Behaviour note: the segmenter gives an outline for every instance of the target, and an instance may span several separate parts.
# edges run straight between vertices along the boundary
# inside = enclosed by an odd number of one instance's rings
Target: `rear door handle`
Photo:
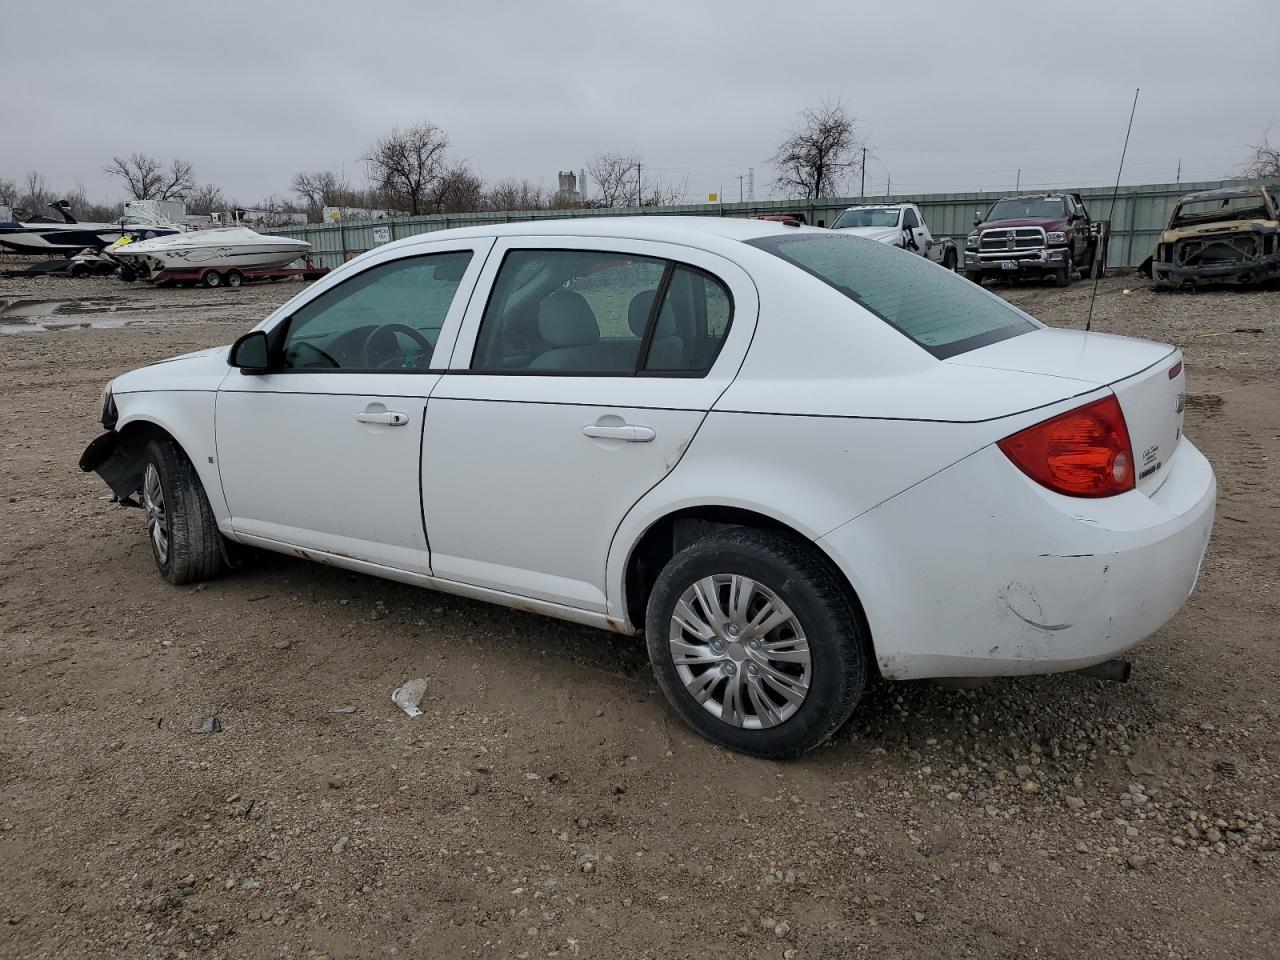
[[[617,426],[611,425],[589,424],[583,428],[584,435],[597,439],[613,439],[636,443],[652,442],[655,438],[657,433],[651,428],[646,426],[628,425]]]
[[[409,419],[406,414],[394,411],[384,411],[378,412],[364,411],[356,414],[355,418],[358,422],[391,426],[401,426],[407,424]]]

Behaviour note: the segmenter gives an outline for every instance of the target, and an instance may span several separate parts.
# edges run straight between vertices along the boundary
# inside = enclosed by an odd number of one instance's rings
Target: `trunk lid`
[[[949,364],[1033,373],[1099,387],[1108,386],[1117,396],[1125,417],[1133,451],[1137,489],[1150,495],[1164,482],[1169,461],[1182,434],[1185,380],[1180,351],[1170,345],[1110,335],[1052,328],[1047,328],[1016,337],[945,360]]]

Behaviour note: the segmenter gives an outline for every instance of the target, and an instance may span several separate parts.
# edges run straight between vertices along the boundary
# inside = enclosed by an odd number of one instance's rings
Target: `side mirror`
[[[976,211],[973,220],[973,224],[976,228],[982,221],[982,216],[980,212]]]
[[[228,360],[230,366],[240,369],[243,374],[250,375],[267,373],[270,368],[270,353],[267,335],[264,331],[254,330],[240,337],[232,346]]]

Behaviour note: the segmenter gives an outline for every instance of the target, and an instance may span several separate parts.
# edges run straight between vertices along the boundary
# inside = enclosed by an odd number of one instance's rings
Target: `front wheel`
[[[965,270],[965,277],[972,282],[980,286],[982,285],[983,273],[982,271],[970,270]]]
[[[646,609],[646,642],[656,678],[673,707],[689,725],[711,741],[751,756],[776,759],[795,756],[822,743],[849,718],[865,687],[869,669],[868,644],[860,613],[837,575],[812,546],[791,537],[749,528],[732,528],[689,545],[670,560],[657,579]]]
[[[1065,265],[1057,270],[1054,275],[1055,284],[1059,287],[1068,287],[1074,278],[1074,267],[1070,255],[1068,254]]]
[[[203,274],[201,279],[204,286],[208,288],[216,288],[222,285],[222,276],[217,270],[208,270]]]
[[[225,565],[220,532],[195,468],[178,445],[168,437],[156,437],[146,445],[142,495],[152,552],[159,572],[169,583],[180,584],[206,579],[220,573]]]
[[[237,270],[228,270],[225,276],[225,283],[228,287],[235,288],[239,288],[243,282],[243,275]]]

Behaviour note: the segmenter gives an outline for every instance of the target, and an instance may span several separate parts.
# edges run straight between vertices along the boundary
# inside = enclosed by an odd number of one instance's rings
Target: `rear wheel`
[[[146,445],[142,493],[153,557],[162,576],[171,583],[180,584],[206,579],[221,572],[225,564],[220,533],[200,480],[192,464],[178,445],[167,437],[156,437]]]
[[[739,752],[763,758],[793,757],[822,743],[848,719],[864,690],[869,669],[868,644],[859,611],[828,563],[807,543],[771,532],[739,527],[710,536],[683,549],[663,569],[650,596],[646,613],[646,642],[656,678],[674,708],[689,725],[710,740]]]
[[[951,249],[947,249],[943,255],[942,263],[943,267],[954,272],[957,267],[957,263],[958,259],[955,251]]]
[[[222,276],[217,270],[208,270],[202,275],[201,280],[204,286],[210,288],[215,288],[221,286],[222,282]]]
[[[237,270],[228,270],[224,277],[224,282],[228,287],[237,288],[241,286],[243,282],[243,275]]]

